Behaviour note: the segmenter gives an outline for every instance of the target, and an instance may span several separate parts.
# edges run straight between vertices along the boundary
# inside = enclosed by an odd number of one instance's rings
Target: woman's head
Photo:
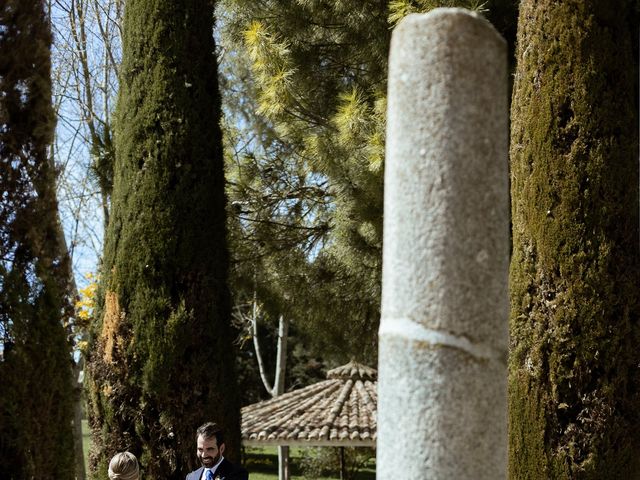
[[[108,474],[111,480],[139,480],[139,468],[137,460],[135,456],[128,452],[123,452],[115,455],[110,461]]]

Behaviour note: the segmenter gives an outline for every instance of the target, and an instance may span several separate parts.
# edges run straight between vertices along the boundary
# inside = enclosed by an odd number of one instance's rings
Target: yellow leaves
[[[369,170],[372,172],[382,172],[384,161],[385,147],[384,132],[375,132],[370,138],[368,146]]]
[[[346,150],[350,151],[352,155],[356,156],[370,172],[381,173],[384,162],[384,146],[386,103],[386,97],[380,93],[372,105],[361,92],[354,86],[350,91],[342,92],[339,97],[339,103],[337,111],[333,119],[333,123],[338,132],[337,139],[339,144]]]
[[[337,112],[334,118],[334,123],[338,130],[338,139],[343,144],[351,143],[355,139],[363,134],[367,127],[367,119],[370,118],[370,110],[357,88],[353,87],[350,92],[342,92],[339,96],[339,104]]]
[[[388,9],[389,13],[388,17],[388,21],[391,27],[393,27],[406,16],[412,13],[426,13],[433,9],[441,7],[455,7],[464,8],[481,13],[486,11],[486,1],[480,0],[391,0]]]
[[[309,135],[305,137],[304,150],[305,155],[312,161],[317,158],[321,156],[322,148],[322,142],[321,138],[317,135]]]
[[[259,21],[253,21],[244,32],[244,40],[247,51],[252,62],[252,70],[257,78],[257,84],[260,85],[258,113],[271,118],[283,113],[294,99],[292,78],[295,72],[290,57],[290,46],[285,42],[281,41],[274,35],[267,31],[263,23]]]
[[[254,20],[250,25],[248,29],[244,33],[244,37],[246,45],[250,47],[254,47],[259,44],[261,40],[266,34],[266,32],[263,25],[260,21]]]
[[[89,273],[84,276],[89,282],[86,287],[79,290],[79,299],[75,304],[76,318],[81,321],[78,323],[88,323],[93,317],[95,306],[96,295],[98,283],[98,277],[91,273]]]
[[[283,113],[287,105],[282,100],[283,98],[290,89],[292,85],[291,78],[294,72],[290,70],[283,70],[275,71],[261,93],[260,104],[258,109],[258,113],[266,116],[272,118],[277,115]]]
[[[389,10],[388,21],[391,26],[395,26],[400,20],[409,14],[416,12],[416,8],[413,6],[411,1],[403,0],[392,0],[389,4]]]
[[[386,113],[387,105],[386,96],[383,95],[374,102],[374,109],[375,127],[369,138],[367,150],[367,155],[369,159],[369,171],[382,173],[384,163],[385,149],[386,117]]]

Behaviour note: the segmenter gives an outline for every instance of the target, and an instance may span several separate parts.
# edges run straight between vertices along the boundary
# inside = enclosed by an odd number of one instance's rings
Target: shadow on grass
[[[245,452],[244,459],[244,467],[251,472],[272,473],[278,474],[278,458],[277,454],[273,454],[261,452],[254,450],[249,450]]]

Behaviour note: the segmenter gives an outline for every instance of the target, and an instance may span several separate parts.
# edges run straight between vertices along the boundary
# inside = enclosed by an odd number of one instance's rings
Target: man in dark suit
[[[244,468],[234,465],[223,457],[225,447],[223,433],[220,427],[216,423],[208,422],[199,427],[196,434],[197,448],[197,455],[202,465],[202,467],[188,474],[185,480],[248,480],[248,473]]]

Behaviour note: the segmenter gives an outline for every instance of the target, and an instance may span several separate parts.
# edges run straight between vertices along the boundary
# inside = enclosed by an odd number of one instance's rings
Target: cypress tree
[[[90,417],[96,444],[91,460],[96,478],[105,479],[109,457],[116,451],[128,449],[140,457],[145,478],[182,479],[195,465],[195,428],[208,419],[222,424],[227,434],[225,456],[236,458],[239,453],[239,414],[227,283],[228,257],[225,236],[225,206],[219,96],[213,27],[213,2],[206,0],[165,1],[131,0],[126,3],[123,30],[123,59],[120,72],[120,89],[115,125],[115,159],[111,217],[107,231],[97,320],[92,329],[92,347],[89,362]]]
[[[638,298],[638,165],[637,30],[633,1],[600,2],[583,0],[526,0],[521,3],[517,42],[517,65],[512,106],[511,157],[513,252],[511,271],[511,339],[509,391],[510,441],[510,477],[516,479],[567,479],[640,478],[640,402]]]
[[[3,479],[21,479],[32,478],[57,479],[74,477],[74,454],[72,428],[72,362],[66,327],[73,311],[69,294],[70,268],[64,240],[59,236],[54,166],[48,155],[55,125],[51,99],[50,59],[51,31],[45,2],[41,0],[7,0],[0,7],[0,351],[0,470]]]

